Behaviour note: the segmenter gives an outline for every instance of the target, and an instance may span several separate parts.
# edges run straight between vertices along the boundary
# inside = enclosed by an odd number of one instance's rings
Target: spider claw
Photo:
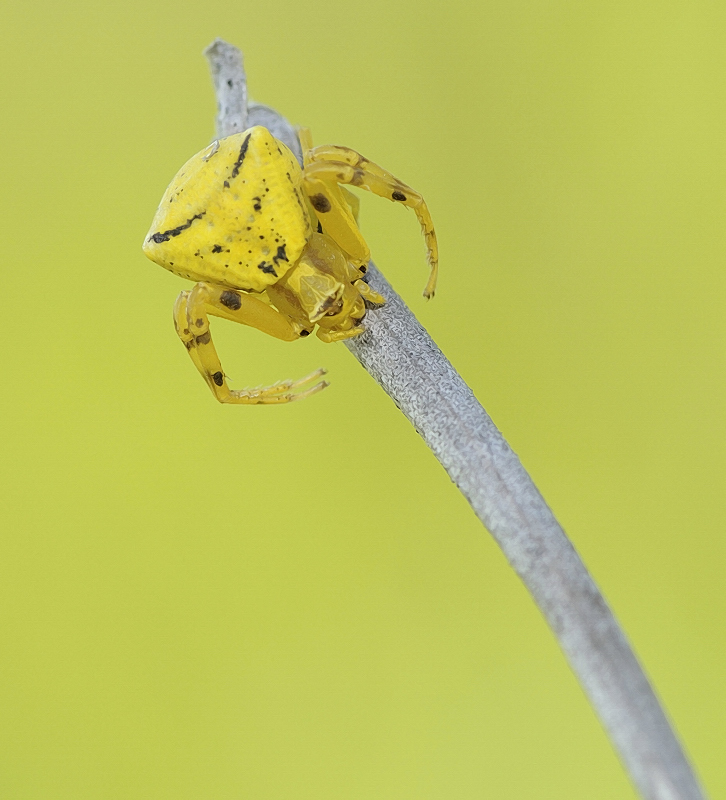
[[[290,380],[283,380],[268,386],[259,386],[238,390],[232,390],[231,394],[236,397],[251,400],[257,400],[261,403],[271,402],[276,403],[292,402],[313,395],[330,385],[327,381],[322,381],[307,389],[298,392],[290,391],[306,385],[328,372],[323,367],[312,373],[296,381]]]
[[[296,381],[290,383],[289,388],[296,388],[304,385],[326,374],[327,374],[327,369],[321,368]]]
[[[322,381],[305,391],[295,394],[291,394],[286,396],[290,402],[306,398],[323,390],[330,385],[328,381]]]

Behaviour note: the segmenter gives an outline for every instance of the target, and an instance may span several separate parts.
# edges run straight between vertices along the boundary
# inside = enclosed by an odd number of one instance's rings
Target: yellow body
[[[433,296],[437,272],[437,243],[431,219],[421,195],[351,149],[333,146],[312,147],[308,131],[299,131],[305,159],[302,170],[293,154],[264,127],[258,126],[213,143],[190,159],[180,170],[165,193],[143,246],[146,256],[179,276],[198,282],[192,290],[180,293],[173,313],[177,332],[202,375],[220,402],[247,404],[284,403],[313,394],[328,385],[323,381],[295,393],[325,373],[322,369],[296,382],[288,381],[255,390],[230,390],[209,333],[209,313],[255,327],[288,342],[310,334],[317,325],[317,336],[328,343],[361,334],[366,301],[379,305],[385,301],[362,280],[371,254],[357,226],[357,199],[339,184],[355,185],[413,208],[422,226],[429,253],[430,275],[424,296]]]

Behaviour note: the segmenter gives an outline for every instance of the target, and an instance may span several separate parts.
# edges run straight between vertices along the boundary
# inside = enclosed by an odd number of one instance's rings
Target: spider
[[[385,300],[363,280],[371,253],[357,226],[358,199],[340,184],[357,186],[415,210],[427,244],[430,275],[423,296],[433,297],[437,276],[438,248],[431,216],[421,195],[385,170],[349,148],[329,145],[314,147],[308,129],[298,130],[303,152],[303,169],[289,149],[261,125],[213,142],[184,165],[166,190],[142,248],[150,259],[179,276],[198,282],[190,291],[181,291],[174,308],[175,330],[218,401],[236,404],[280,404],[307,397],[327,387],[327,381],[313,382],[326,373],[322,368],[303,378],[254,389],[230,389],[210,335],[209,314],[247,325],[287,342],[307,336],[314,330],[321,341],[335,342],[362,334],[366,303],[383,304]]]

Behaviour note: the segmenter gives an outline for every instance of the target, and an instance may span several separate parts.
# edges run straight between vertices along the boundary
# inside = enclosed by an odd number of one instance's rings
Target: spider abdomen
[[[144,251],[149,258],[172,272],[195,281],[206,281],[250,291],[261,291],[278,281],[299,258],[312,232],[310,217],[302,190],[301,169],[294,155],[265,128],[258,126],[217,141],[194,156],[179,170],[163,197],[144,244]]]

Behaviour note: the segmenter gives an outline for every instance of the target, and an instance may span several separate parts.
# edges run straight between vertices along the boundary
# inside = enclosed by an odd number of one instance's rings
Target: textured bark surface
[[[365,319],[366,333],[345,344],[413,424],[502,549],[546,618],[637,790],[645,800],[704,800],[704,795],[669,722],[625,636],[582,561],[519,460],[464,381],[381,274],[371,264],[368,275],[372,287],[387,298],[386,306],[368,312]],[[239,131],[240,120],[247,117],[247,126],[262,123],[299,155],[300,151],[294,130],[284,118],[266,106],[251,106],[246,114],[246,84],[240,51],[218,39],[207,49],[220,110],[217,121],[219,137]]]

